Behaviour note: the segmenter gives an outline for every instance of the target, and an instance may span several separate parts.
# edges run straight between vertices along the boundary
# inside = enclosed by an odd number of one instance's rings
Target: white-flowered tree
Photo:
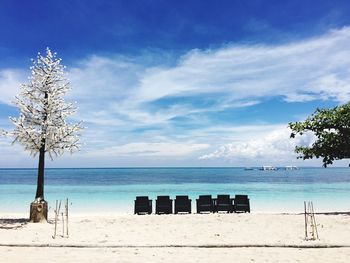
[[[64,70],[65,67],[61,64],[61,59],[56,57],[56,55],[47,47],[45,56],[38,53],[37,59],[33,61],[32,72],[28,83],[21,86],[21,92],[16,98],[14,103],[18,106],[20,112],[18,118],[9,117],[15,126],[14,130],[6,133],[14,138],[14,143],[17,142],[24,146],[24,149],[30,152],[32,156],[39,156],[37,183],[37,188],[35,197],[35,201],[31,204],[31,213],[30,217],[32,221],[42,221],[43,217],[47,220],[47,203],[44,199],[44,185],[45,155],[47,154],[52,160],[56,157],[61,155],[66,151],[72,152],[78,150],[80,146],[79,141],[79,132],[82,128],[82,122],[72,124],[67,122],[67,118],[77,110],[74,104],[65,102],[63,97],[70,88],[70,84],[66,77]]]

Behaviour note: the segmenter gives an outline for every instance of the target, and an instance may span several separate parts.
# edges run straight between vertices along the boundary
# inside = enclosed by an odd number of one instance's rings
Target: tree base
[[[43,222],[47,222],[48,210],[48,204],[46,201],[42,200],[39,202],[35,201],[31,203],[30,208],[30,222],[34,223]]]

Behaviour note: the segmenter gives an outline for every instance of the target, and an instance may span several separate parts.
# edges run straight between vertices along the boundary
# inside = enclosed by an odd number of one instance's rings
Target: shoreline
[[[153,212],[152,214],[148,215],[149,214],[136,215],[130,212],[108,212],[104,211],[90,212],[80,212],[82,211],[72,213],[70,210],[69,215],[70,218],[91,217],[96,217],[105,216],[110,217],[117,216],[115,217],[124,216],[136,216],[140,217],[155,216],[185,216],[191,215],[204,216],[214,214],[232,216],[244,214],[259,215],[304,215],[304,212],[298,211],[252,211],[249,213],[226,213],[222,212],[218,213],[205,213],[199,214],[195,212],[190,214],[174,214],[163,215],[165,214],[158,215]],[[14,219],[16,218],[21,219],[29,218],[29,208],[28,213],[20,212],[0,212],[0,221],[7,218]],[[315,212],[314,215],[345,215],[350,216],[350,211],[323,211],[319,212]],[[54,219],[53,211],[50,210],[48,214],[48,220]]]
[[[75,210],[71,208],[69,208],[70,215],[96,215],[96,216],[104,214],[117,215],[134,215],[132,211],[135,207],[131,207],[127,212],[125,209],[115,210],[112,212],[107,211],[103,209],[99,210],[94,209],[95,213],[85,209],[79,209]],[[304,214],[304,211],[298,210],[251,210],[250,214],[270,214],[293,215]],[[345,214],[350,215],[350,211],[342,210],[319,210],[314,212],[315,214],[326,215],[328,214],[331,215]],[[22,215],[26,215],[27,211],[23,212],[24,211],[8,211],[0,210],[0,219],[4,215],[13,215],[17,216]],[[219,212],[219,214],[228,214],[235,215],[242,214],[249,214],[249,213],[240,212],[236,213],[235,212],[231,213]],[[48,212],[49,217],[53,213],[54,209],[50,205]],[[217,212],[213,213],[202,213],[202,215],[217,214]],[[191,215],[197,214],[197,211],[192,211]],[[29,213],[29,207],[30,203],[28,203],[28,215]],[[151,215],[156,215],[153,210]],[[183,214],[175,214],[169,215],[181,215]]]

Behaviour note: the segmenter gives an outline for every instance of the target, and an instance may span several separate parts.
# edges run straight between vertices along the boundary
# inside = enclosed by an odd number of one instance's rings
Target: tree
[[[297,134],[302,135],[306,132],[310,131],[314,133],[317,138],[311,147],[301,146],[296,146],[295,151],[301,155],[297,158],[309,159],[323,157],[323,166],[326,167],[334,162],[334,160],[338,160],[346,158],[350,158],[350,101],[349,103],[329,109],[318,109],[310,116],[306,120],[302,122],[289,123],[289,127],[292,129],[291,138],[294,138]]]
[[[51,159],[63,154],[67,149],[71,152],[79,149],[79,136],[78,131],[82,129],[81,122],[74,124],[70,124],[66,122],[66,118],[75,112],[76,108],[72,103],[66,103],[63,98],[65,94],[70,88],[70,84],[65,76],[64,69],[59,58],[47,48],[45,57],[38,53],[37,60],[33,60],[32,73],[28,84],[21,85],[21,92],[16,98],[14,103],[18,106],[20,113],[18,118],[9,118],[15,126],[14,130],[6,134],[14,137],[13,143],[18,142],[23,145],[25,150],[29,151],[34,156],[39,155],[37,186],[35,200],[31,205],[30,220],[36,222],[38,221],[47,220],[47,203],[44,198],[44,182],[45,154],[47,153]]]

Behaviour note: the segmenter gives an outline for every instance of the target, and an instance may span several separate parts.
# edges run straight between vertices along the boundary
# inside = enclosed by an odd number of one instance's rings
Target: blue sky
[[[78,101],[79,111],[71,121],[84,120],[86,128],[82,135],[84,146],[78,154],[68,154],[46,164],[50,167],[189,166],[246,166],[275,165],[322,166],[319,160],[306,161],[296,160],[293,149],[296,144],[308,145],[314,140],[312,134],[290,141],[287,123],[302,120],[318,107],[331,107],[350,101],[350,5],[347,1],[170,1],[8,1],[0,1],[0,126],[6,129],[12,128],[7,116],[16,116],[18,112],[11,102],[30,73],[30,59],[48,46],[62,58],[73,89],[67,96],[68,101]],[[9,138],[0,140],[0,167],[36,167],[36,161],[18,145],[11,146]],[[346,165],[347,161],[340,161],[335,165]]]

